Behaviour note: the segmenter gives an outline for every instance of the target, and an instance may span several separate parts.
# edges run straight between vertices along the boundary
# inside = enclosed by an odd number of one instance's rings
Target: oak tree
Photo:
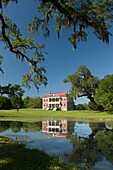
[[[74,74],[68,75],[66,79],[65,78],[64,83],[69,83],[71,88],[70,91],[70,96],[72,96],[75,100],[78,97],[82,97],[84,96],[88,98],[95,106],[96,110],[100,110],[100,109],[99,105],[95,102],[94,98],[95,92],[96,94],[96,90],[98,87],[98,83],[99,79],[91,74],[90,70],[84,65],[80,66],[79,66],[77,70]]]

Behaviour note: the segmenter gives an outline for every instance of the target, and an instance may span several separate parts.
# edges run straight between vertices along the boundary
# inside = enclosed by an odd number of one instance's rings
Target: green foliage
[[[41,84],[47,85],[47,79],[44,74],[46,72],[44,68],[37,65],[41,62],[45,60],[44,59],[43,54],[45,54],[44,47],[45,49],[45,46],[40,44],[35,45],[35,40],[34,38],[26,37],[22,37],[22,35],[20,31],[15,23],[12,23],[12,20],[2,14],[0,14],[1,24],[0,22],[2,30],[0,40],[6,45],[5,48],[8,48],[10,52],[14,53],[18,59],[25,60],[29,63],[30,71],[23,76],[23,85],[29,88],[30,87],[30,83],[33,82],[36,88],[38,89]],[[33,55],[27,56],[29,51],[30,50],[31,50]]]
[[[95,169],[95,164],[102,160],[103,157],[112,164],[113,164],[113,154],[112,156],[113,148],[113,129],[111,126],[109,129],[109,124],[108,122],[107,127],[105,122],[89,122],[90,127],[91,129],[91,133],[87,136],[84,137],[84,133],[83,135],[79,133],[79,135],[77,134],[77,130],[74,136],[70,135],[70,140],[72,144],[72,152],[70,156],[69,157],[71,162],[75,164],[78,169],[86,170]],[[113,125],[112,122],[111,125]],[[76,126],[75,127],[76,129]],[[100,168],[101,170],[101,167]]]
[[[98,109],[97,103],[94,101],[94,97],[96,90],[98,87],[98,80],[99,82],[98,78],[93,76],[88,68],[84,65],[83,66],[79,66],[77,70],[74,74],[67,76],[68,77],[64,80],[64,84],[65,83],[69,82],[71,87],[70,92],[70,96],[72,96],[74,98],[86,96],[97,108]]]
[[[24,107],[29,108],[42,108],[42,98],[40,97],[27,97],[23,99],[24,105]]]
[[[15,109],[19,109],[23,107],[24,105],[21,97],[20,96],[16,96],[12,98],[11,97],[12,108]]]
[[[68,76],[67,77],[64,81],[65,83],[69,82],[71,87],[70,92],[70,96],[72,96],[74,98],[85,96],[90,100],[89,105],[88,103],[89,109],[93,110],[97,111],[95,110],[103,111],[103,109],[106,111],[113,111],[113,75],[108,75],[104,77],[104,78],[100,80],[96,77],[92,76],[90,71],[87,67],[83,65],[83,66],[78,67],[77,71],[73,74]],[[80,109],[79,107],[78,109]]]
[[[105,109],[103,110],[113,111],[113,73],[112,75],[108,75],[104,77],[104,78],[99,81],[99,85],[95,95],[95,101]]]
[[[8,121],[0,121],[0,132],[3,132],[9,129],[10,127],[10,122]]]
[[[99,147],[102,151],[101,151],[104,157],[113,164],[113,154],[112,156],[113,148],[113,131],[106,128],[102,129],[104,130],[98,132],[96,135],[96,137],[98,141]]]
[[[97,110],[97,106],[94,105],[96,104],[94,104],[90,101],[89,100],[88,106],[90,110],[92,110],[96,111]]]
[[[41,130],[42,128],[42,122],[40,121],[36,122],[30,122],[32,123],[28,122],[24,122],[23,125],[23,127],[22,127],[24,131],[29,132],[29,131],[32,132],[36,133],[36,132]]]
[[[30,97],[28,95],[27,97],[23,99],[24,107],[27,108],[29,107],[29,103]]]
[[[85,104],[77,104],[76,106],[76,110],[85,110],[86,109],[84,105]]]
[[[74,110],[89,110],[88,104],[86,103],[82,104],[78,104],[76,105],[76,109]]]
[[[26,88],[30,88],[30,83],[33,82],[38,91],[39,88],[38,87],[43,84],[46,86],[47,84],[47,78],[43,75],[43,71],[45,74],[46,70],[42,67],[38,68],[36,68],[37,75],[36,73],[35,75],[35,73],[32,68],[31,71],[25,75],[23,75],[23,79],[22,83],[23,81],[23,86],[28,87]]]
[[[77,70],[74,74],[67,76],[68,77],[64,80],[64,84],[65,83],[69,82],[71,86],[71,90],[70,91],[72,96],[76,98],[76,97],[80,97],[85,96],[90,97],[91,95],[91,97],[95,94],[95,90],[98,86],[98,78],[91,75],[91,73],[89,69],[84,65],[83,66],[79,66]]]
[[[24,91],[21,87],[21,86],[17,84],[14,85],[10,84],[6,85],[8,86],[0,86],[0,94],[2,95],[6,94],[4,95],[7,95],[10,99],[17,96],[22,97],[24,93]]]
[[[108,31],[111,25],[112,19],[112,11],[113,3],[111,0],[107,1],[103,0],[104,1],[97,1],[85,0],[87,1],[82,0],[78,2],[79,1],[69,1],[71,0],[64,1],[66,0],[61,1],[41,0],[43,1],[39,4],[38,11],[42,14],[43,18],[38,20],[38,29],[37,31],[45,26],[48,32],[50,21],[53,20],[56,22],[55,27],[56,32],[57,30],[58,36],[59,37],[60,37],[60,33],[62,30],[69,29],[73,30],[73,32],[69,38],[69,40],[72,44],[74,48],[76,48],[78,42],[87,40],[88,32],[88,27],[90,27],[94,30],[94,34],[100,39],[106,42],[107,43],[109,42],[109,38],[107,38],[111,35],[109,31]],[[33,22],[34,24],[33,20],[29,28],[29,29],[33,28],[31,27],[32,25],[34,29],[35,28]]]
[[[11,109],[12,107],[12,105],[10,99],[6,98],[8,97],[0,96],[0,109]]]
[[[24,91],[21,87],[21,86],[17,84],[15,85],[8,84],[7,86],[0,86],[0,94],[2,95],[6,94],[4,95],[7,95],[11,102],[11,107],[9,108],[18,108],[18,109],[24,106],[23,105],[22,97],[24,93]]]
[[[90,138],[85,138],[85,139],[77,135],[73,136],[75,137],[71,137],[70,141],[71,141],[73,147],[72,148],[72,152],[70,156],[69,157],[70,162],[75,164],[78,169],[88,170],[90,170],[88,169],[93,170],[94,168],[95,163],[99,161],[100,159],[100,155],[98,153],[98,144],[96,140],[96,139],[91,138],[89,139]]]

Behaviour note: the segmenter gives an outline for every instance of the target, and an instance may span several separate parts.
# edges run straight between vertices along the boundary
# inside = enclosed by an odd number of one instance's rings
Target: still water
[[[26,144],[26,147],[31,148],[37,148],[43,150],[49,154],[51,155],[55,155],[59,156],[63,158],[64,162],[75,166],[80,168],[84,166],[87,170],[88,169],[94,168],[94,170],[113,170],[113,123],[97,122],[76,121],[64,120],[43,120],[45,121],[33,122],[35,123],[23,122],[9,122],[1,121],[0,124],[0,136],[6,136],[21,143]]]

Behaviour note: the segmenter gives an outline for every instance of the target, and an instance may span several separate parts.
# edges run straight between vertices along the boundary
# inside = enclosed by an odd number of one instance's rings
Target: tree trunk
[[[100,106],[97,104],[92,96],[89,96],[87,97],[95,106],[96,111],[103,111],[103,110],[102,106]]]

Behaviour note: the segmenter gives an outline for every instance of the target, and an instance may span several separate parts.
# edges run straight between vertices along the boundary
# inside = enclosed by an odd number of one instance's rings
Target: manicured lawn
[[[17,110],[0,110],[0,120],[4,120],[25,121],[34,121],[43,120],[47,118],[48,119],[65,119],[63,118],[72,119],[82,119],[98,121],[113,121],[113,113],[106,112],[102,112],[86,111],[76,111],[78,110],[70,111],[46,111],[35,109],[20,109],[17,113]]]

